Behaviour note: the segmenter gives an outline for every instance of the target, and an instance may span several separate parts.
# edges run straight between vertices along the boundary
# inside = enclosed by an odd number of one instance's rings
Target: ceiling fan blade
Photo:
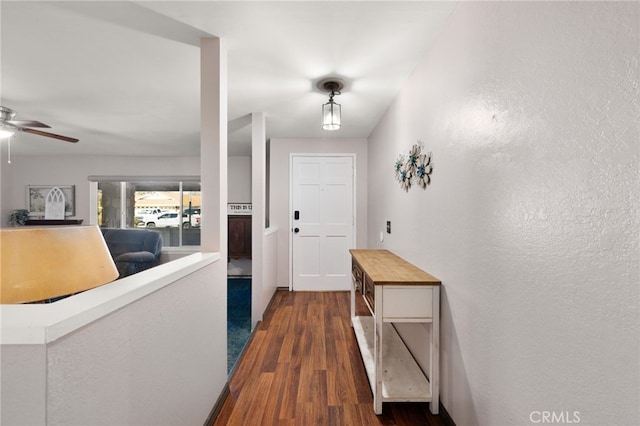
[[[31,127],[46,128],[50,128],[50,126],[44,123],[38,121],[30,120],[8,120],[7,122],[12,124],[18,127]]]
[[[28,133],[30,133],[42,136],[49,137],[61,140],[63,141],[75,143],[79,141],[78,139],[64,136],[51,133],[33,129],[20,127],[19,130]]]

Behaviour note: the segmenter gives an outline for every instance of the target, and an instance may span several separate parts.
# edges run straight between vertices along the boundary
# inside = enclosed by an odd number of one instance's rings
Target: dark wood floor
[[[213,425],[349,425],[444,425],[441,416],[432,416],[426,403],[383,403],[383,415],[375,416],[372,395],[350,323],[349,305],[350,297],[348,292],[299,292],[277,291],[264,319],[257,327],[229,382],[230,393]],[[367,308],[358,297],[357,314],[367,314]]]

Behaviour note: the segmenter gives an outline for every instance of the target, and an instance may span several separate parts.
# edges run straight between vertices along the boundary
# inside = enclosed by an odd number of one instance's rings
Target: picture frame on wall
[[[65,197],[65,217],[75,216],[75,185],[27,185],[26,190],[27,209],[29,212],[29,218],[43,218],[45,214],[46,199],[47,195],[52,188],[57,187],[62,191]]]

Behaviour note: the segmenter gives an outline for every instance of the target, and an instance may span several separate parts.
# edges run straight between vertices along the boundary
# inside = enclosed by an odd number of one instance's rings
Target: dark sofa
[[[162,239],[160,234],[154,231],[139,229],[108,229],[102,228],[101,230],[110,253],[119,272],[119,279],[150,268],[160,263],[160,255],[162,247]]]

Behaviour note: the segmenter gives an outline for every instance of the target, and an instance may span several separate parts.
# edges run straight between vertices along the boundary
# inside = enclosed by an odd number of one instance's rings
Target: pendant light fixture
[[[0,125],[0,139],[8,138],[12,136],[15,132],[15,131],[9,128],[6,128]]]
[[[338,79],[331,78],[323,80],[318,83],[318,88],[326,92],[330,93],[328,103],[322,105],[322,126],[324,130],[338,130],[341,126],[341,105],[334,101],[334,96],[341,94],[341,91],[344,86],[344,82]]]
[[[16,130],[16,125],[11,122],[16,114],[14,111],[8,108],[0,106],[0,139],[12,137]]]

